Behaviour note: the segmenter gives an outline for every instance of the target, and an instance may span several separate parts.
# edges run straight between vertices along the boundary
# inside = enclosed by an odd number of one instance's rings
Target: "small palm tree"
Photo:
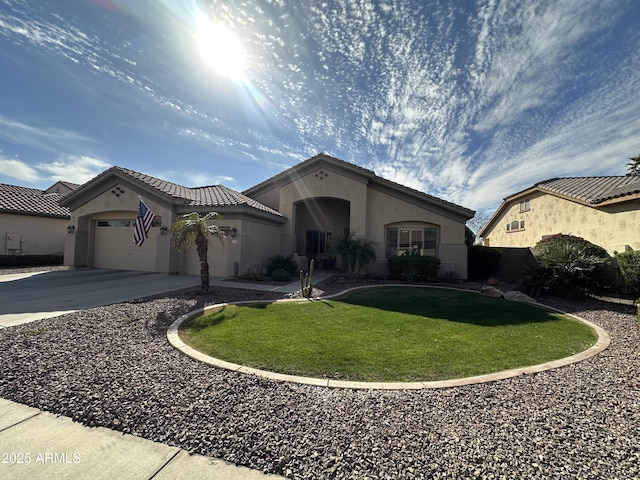
[[[628,159],[631,161],[627,163],[627,165],[628,171],[626,175],[629,176],[640,176],[640,155]]]
[[[210,224],[211,221],[220,218],[219,214],[212,212],[202,216],[195,212],[183,215],[171,226],[171,232],[174,243],[179,250],[187,246],[195,244],[201,266],[200,271],[202,293],[209,293],[209,276],[208,253],[208,246],[209,236],[214,236],[218,238],[222,241],[225,236],[221,229],[216,224]]]
[[[372,244],[363,239],[357,239],[353,238],[353,233],[349,232],[342,237],[336,244],[332,246],[332,251],[341,257],[348,276],[358,275],[363,267],[376,260],[376,255]]]

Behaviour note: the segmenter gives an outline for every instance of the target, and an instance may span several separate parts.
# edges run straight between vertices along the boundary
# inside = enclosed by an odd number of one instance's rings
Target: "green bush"
[[[608,284],[604,266],[610,258],[605,249],[582,238],[569,235],[555,235],[539,242],[534,247],[535,263],[529,266],[526,270],[521,281],[520,286],[525,292],[536,296],[546,291],[565,297],[572,297],[581,296],[596,292]]]
[[[608,258],[609,256],[606,250],[602,247],[592,243],[580,237],[564,234],[557,234],[548,237],[538,242],[534,247],[534,253],[536,257],[545,257],[551,250],[551,252],[567,244],[575,245],[585,255],[603,258]]]
[[[291,257],[286,257],[280,254],[271,257],[267,260],[266,275],[273,277],[273,271],[281,269],[285,270],[291,275],[289,276],[296,274],[298,271],[298,266]]]
[[[471,280],[483,280],[494,275],[496,267],[502,255],[502,253],[498,248],[475,245],[468,248],[468,278]]]
[[[264,273],[255,271],[251,271],[247,273],[240,276],[239,278],[243,280],[256,281],[263,281],[264,279]]]
[[[398,280],[403,280],[409,282],[415,281],[422,282],[433,282],[437,277],[440,264],[440,259],[432,256],[406,255],[408,256],[396,256],[388,258],[388,267],[391,278]]]
[[[278,268],[271,273],[271,276],[272,280],[277,281],[281,281],[286,282],[290,281],[292,277],[290,273],[286,270],[282,268]]]
[[[0,255],[0,268],[7,267],[47,266],[56,265],[63,265],[63,255],[56,255],[52,254],[50,255]]]
[[[630,252],[617,253],[616,258],[623,278],[625,283],[626,291],[634,296],[640,295],[640,251],[632,251]]]

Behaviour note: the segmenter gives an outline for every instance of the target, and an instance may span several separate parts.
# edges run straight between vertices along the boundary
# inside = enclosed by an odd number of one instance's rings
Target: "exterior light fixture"
[[[166,235],[168,232],[168,227],[166,225],[162,225],[160,228],[160,234],[162,235]]]
[[[237,233],[237,229],[234,227],[233,226],[230,230],[230,235],[231,237],[235,237]]]
[[[67,233],[69,234],[73,234],[75,231],[75,226],[71,225],[70,224],[67,228]]]

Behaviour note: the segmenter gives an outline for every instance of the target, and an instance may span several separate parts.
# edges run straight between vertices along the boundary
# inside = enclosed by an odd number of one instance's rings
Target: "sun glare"
[[[199,52],[206,64],[218,73],[232,78],[237,79],[243,76],[246,53],[242,45],[237,37],[233,32],[223,25],[218,23],[214,23],[204,16],[200,16],[197,23],[196,39]]]

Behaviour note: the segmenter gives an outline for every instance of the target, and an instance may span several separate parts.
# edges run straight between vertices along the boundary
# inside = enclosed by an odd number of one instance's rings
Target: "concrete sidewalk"
[[[85,427],[71,420],[0,398],[0,478],[16,480],[55,479],[129,479],[138,480],[211,479],[252,480],[275,479],[282,478],[200,455],[190,455],[184,450],[100,427],[92,428]]]
[[[283,285],[273,285],[263,284],[256,282],[245,282],[235,281],[223,278],[211,278],[210,285],[214,286],[230,288],[235,288],[265,291],[279,292],[284,294],[296,292],[300,290],[300,283],[299,279],[290,283]],[[313,282],[316,284],[334,275],[335,273],[320,271],[313,274]]]

